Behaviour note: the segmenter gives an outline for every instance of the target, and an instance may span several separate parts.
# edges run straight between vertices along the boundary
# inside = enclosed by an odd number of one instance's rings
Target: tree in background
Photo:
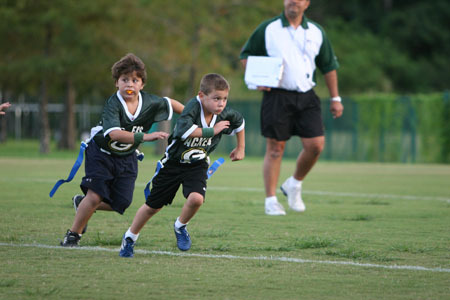
[[[41,152],[48,153],[50,136],[47,103],[64,103],[66,108],[59,127],[59,148],[73,148],[77,136],[74,103],[101,104],[114,90],[110,75],[111,64],[129,51],[141,57],[148,67],[149,79],[146,88],[157,94],[170,96],[183,101],[196,93],[198,81],[204,73],[215,72],[223,74],[232,83],[231,98],[255,98],[255,93],[247,90],[243,81],[243,70],[239,64],[238,53],[253,29],[264,20],[283,12],[282,1],[264,0],[182,0],[125,0],[114,3],[108,0],[80,1],[55,0],[51,1],[16,0],[0,0],[0,34],[4,42],[0,43],[0,87],[2,95],[9,95],[10,99],[17,99],[22,95],[28,99],[38,99],[41,113]],[[450,64],[450,23],[450,3],[445,0],[426,2],[415,0],[351,0],[342,2],[319,0],[313,0],[306,15],[323,24],[332,41],[341,64],[339,72],[341,90],[347,95],[371,91],[404,92],[440,91],[447,88],[450,81],[447,69]]]
[[[111,83],[109,70],[111,62],[117,59],[120,47],[115,47],[114,29],[120,22],[114,17],[120,17],[108,1],[73,1],[55,0],[53,1],[3,1],[0,12],[5,21],[0,28],[0,33],[9,41],[1,46],[2,56],[8,58],[0,65],[0,69],[8,72],[1,72],[0,79],[5,92],[16,97],[21,94],[32,95],[38,95],[40,116],[40,153],[46,153],[50,151],[49,144],[51,136],[47,110],[49,99],[55,102],[64,102],[65,108],[63,117],[61,118],[59,148],[73,149],[76,136],[74,106],[78,95],[84,97],[96,91],[104,92],[107,82],[111,91]]]
[[[359,39],[360,33],[371,34],[378,42],[378,47],[364,48],[364,45],[356,44],[354,46],[362,49],[366,60],[370,61],[372,54],[378,51],[384,51],[386,60],[383,67],[385,75],[392,84],[392,91],[401,92],[420,92],[441,91],[449,88],[450,76],[447,70],[450,65],[450,11],[450,2],[446,0],[427,1],[413,0],[353,0],[341,2],[335,1],[313,0],[307,14],[317,19],[329,29],[329,24],[334,24],[338,18],[357,32],[353,34],[347,30],[345,35],[337,32],[333,34],[333,40],[348,40],[349,34],[355,35],[352,39]],[[347,61],[352,59],[346,52],[338,52],[338,57],[345,57]],[[389,54],[393,52],[393,57]]]

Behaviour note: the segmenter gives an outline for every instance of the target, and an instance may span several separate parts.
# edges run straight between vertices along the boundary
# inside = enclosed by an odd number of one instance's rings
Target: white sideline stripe
[[[304,264],[305,263],[319,264],[340,265],[360,267],[377,268],[400,270],[427,271],[432,272],[439,272],[450,273],[450,269],[446,268],[429,268],[420,266],[398,265],[384,265],[365,263],[349,262],[343,261],[313,260],[296,258],[269,256],[262,256],[250,257],[246,256],[224,255],[205,254],[195,253],[190,253],[148,250],[136,249],[135,253],[147,255],[161,255],[183,257],[190,257],[213,258],[222,259],[245,260],[254,260],[275,261]],[[103,252],[113,252],[118,253],[120,249],[115,249],[99,247],[92,247],[88,246],[82,247],[65,248],[60,246],[56,246],[40,244],[22,244],[0,243],[0,246],[13,247],[29,247],[49,249],[68,250],[100,251]]]
[[[302,193],[305,194],[326,196],[341,197],[368,198],[394,199],[413,200],[423,200],[442,201],[450,203],[450,198],[445,197],[433,196],[423,196],[405,195],[383,194],[354,193],[348,192],[339,192],[319,191],[315,191],[303,190]],[[252,192],[264,192],[263,188],[244,187],[240,187],[232,186],[234,187],[218,186],[209,186],[207,190],[216,191],[229,191]],[[40,179],[8,178],[0,178],[0,181],[6,182],[10,182],[14,181],[19,182],[25,182],[56,183],[57,179],[53,180],[45,179]],[[147,183],[136,182],[135,187],[145,187]],[[281,191],[277,190],[277,193],[281,193]]]

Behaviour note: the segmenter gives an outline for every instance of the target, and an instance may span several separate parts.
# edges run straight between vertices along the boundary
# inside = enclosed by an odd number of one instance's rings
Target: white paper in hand
[[[245,75],[244,79],[249,89],[255,89],[259,86],[272,87],[279,87],[283,72],[283,62],[282,58],[275,57],[259,56],[248,56],[247,61]]]

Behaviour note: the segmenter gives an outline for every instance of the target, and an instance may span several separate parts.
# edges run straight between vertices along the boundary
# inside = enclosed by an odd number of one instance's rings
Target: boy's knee
[[[191,205],[196,206],[200,206],[202,205],[204,201],[204,197],[201,194],[197,193],[191,193],[189,196],[188,201]]]
[[[101,203],[103,199],[99,194],[95,192],[90,189],[89,188],[83,200],[84,201],[89,202],[93,204],[99,204]]]
[[[144,203],[139,210],[143,212],[143,213],[147,215],[152,216],[161,210],[161,208],[156,209],[151,207],[150,207],[148,203]]]

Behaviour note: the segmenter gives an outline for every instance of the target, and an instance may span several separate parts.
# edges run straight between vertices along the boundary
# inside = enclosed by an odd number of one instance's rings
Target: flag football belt
[[[59,187],[64,183],[72,181],[82,163],[84,158],[84,154],[85,150],[88,146],[88,142],[82,141],[84,142],[81,142],[79,153],[77,158],[71,170],[67,179],[62,179],[58,180],[50,192],[49,195],[51,198],[55,194]],[[136,152],[137,158],[141,162],[144,158],[144,153],[136,149]]]

